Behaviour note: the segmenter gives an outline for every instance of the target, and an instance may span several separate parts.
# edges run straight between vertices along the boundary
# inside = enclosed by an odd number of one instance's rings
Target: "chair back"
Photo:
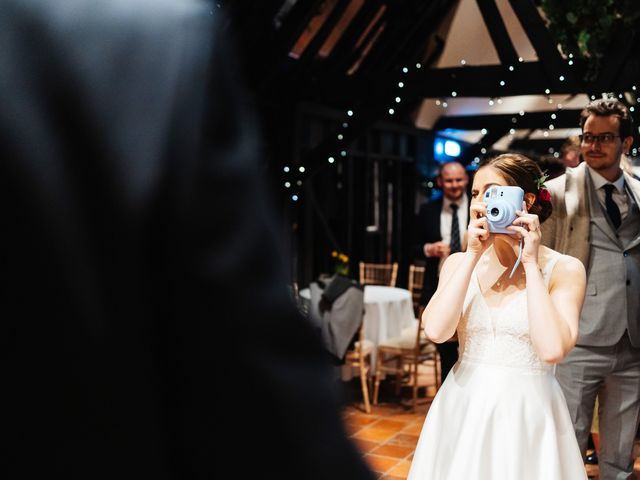
[[[417,318],[419,318],[419,313],[422,290],[424,286],[425,267],[411,264],[409,268],[408,290],[411,292],[412,296],[414,312]]]
[[[393,287],[397,286],[396,285],[398,266],[397,262],[390,264],[382,264],[359,262],[360,282],[361,285],[383,285]]]
[[[413,408],[417,407],[418,391],[421,387],[433,387],[436,392],[439,386],[438,377],[438,354],[435,345],[427,339],[422,329],[422,322],[421,317],[424,307],[420,305],[415,325],[404,330],[399,337],[388,339],[378,345],[376,360],[373,399],[374,405],[378,403],[378,398],[381,376],[388,373],[396,375],[396,397],[400,394],[401,386],[410,386],[412,390]]]

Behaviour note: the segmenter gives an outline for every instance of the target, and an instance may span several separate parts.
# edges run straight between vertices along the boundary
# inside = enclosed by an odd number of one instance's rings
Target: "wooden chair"
[[[415,318],[419,318],[421,296],[424,283],[425,267],[411,264],[409,268],[408,290],[411,292],[412,296]]]
[[[364,338],[363,322],[358,330],[358,339],[355,343],[354,347],[348,350],[345,356],[345,366],[354,367],[358,369],[363,397],[364,409],[367,414],[371,412],[369,389],[369,379],[371,368],[371,356],[374,347],[373,342]]]
[[[416,325],[404,330],[400,336],[386,340],[378,345],[377,351],[376,370],[374,382],[373,404],[377,406],[378,400],[380,380],[383,373],[396,374],[396,395],[400,395],[400,390],[403,384],[412,388],[412,403],[414,410],[417,405],[418,391],[421,386],[428,386],[428,384],[420,384],[421,367],[433,373],[433,381],[431,385],[435,386],[436,392],[439,386],[438,357],[435,345],[427,339],[423,332],[419,314]],[[423,313],[421,307],[419,313]]]
[[[398,269],[398,263],[396,262],[389,264],[382,264],[359,262],[360,284],[363,285],[384,285],[392,287],[396,286],[397,273]]]

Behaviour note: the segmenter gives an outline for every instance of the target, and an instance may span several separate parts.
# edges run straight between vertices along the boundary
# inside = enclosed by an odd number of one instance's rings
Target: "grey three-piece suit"
[[[555,250],[581,259],[587,270],[587,290],[581,316],[577,345],[562,363],[558,365],[556,373],[565,395],[581,449],[585,452],[591,425],[596,394],[600,403],[599,414],[601,446],[600,459],[600,479],[607,480],[626,478],[632,469],[631,450],[638,425],[640,408],[640,210],[640,182],[625,173],[625,188],[629,209],[619,228],[615,229],[599,201],[587,165],[583,163],[562,176],[549,182],[554,212],[543,225],[543,243]]]

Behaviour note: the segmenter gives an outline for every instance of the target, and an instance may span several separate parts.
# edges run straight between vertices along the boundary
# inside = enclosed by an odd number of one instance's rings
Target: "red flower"
[[[539,201],[544,202],[551,202],[551,195],[549,191],[545,188],[540,188],[538,193],[538,197]]]

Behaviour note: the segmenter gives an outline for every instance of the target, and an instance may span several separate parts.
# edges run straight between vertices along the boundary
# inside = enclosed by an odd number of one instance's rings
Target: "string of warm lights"
[[[327,164],[335,165],[338,158],[346,158],[348,154],[345,144],[349,127],[349,119],[353,119],[356,115],[355,108],[350,108],[345,111],[346,119],[342,122],[340,132],[335,136],[339,143],[336,151],[327,156]],[[392,98],[391,105],[387,107],[387,114],[390,116],[395,116],[397,105],[402,103],[402,92],[406,85],[407,80],[406,76],[410,71],[410,67],[404,66],[400,70],[402,77],[396,84],[398,90],[389,97]],[[285,189],[291,190],[290,198],[294,203],[299,201],[301,196],[299,191],[296,191],[295,187],[301,187],[303,183],[302,179],[298,177],[294,180],[289,177],[296,174],[290,166],[284,166],[283,171],[285,175],[284,184]],[[298,168],[298,173],[302,174],[306,172],[305,166],[301,165]],[[415,69],[418,70],[422,68],[421,63],[415,63]]]
[[[347,154],[346,140],[348,136],[349,120],[356,118],[356,110],[352,107],[345,111],[346,119],[342,123],[336,137],[338,144],[336,151],[327,155],[326,160],[331,165],[335,165],[340,158],[345,159]],[[294,187],[301,187],[303,183],[302,178],[293,176],[306,173],[305,165],[299,165],[296,172],[289,165],[283,168],[285,174],[284,187],[291,190],[291,200],[296,203],[300,198],[300,192]],[[390,95],[391,103],[387,108],[386,113],[390,116],[395,115],[397,106],[402,103],[402,93],[406,86],[408,80],[406,76],[410,73],[410,67],[404,66],[400,69],[401,78],[396,82],[396,90]],[[451,100],[460,97],[461,93],[457,90],[452,90],[449,98],[439,98],[434,100],[436,106],[447,109]],[[556,127],[553,121],[557,119],[556,113],[551,112],[550,117],[550,122],[542,132],[543,137],[548,138],[550,134]],[[516,128],[509,128],[509,136],[515,136],[518,122],[518,118],[526,115],[525,110],[520,110],[512,117],[511,121]],[[487,154],[487,146],[481,144],[489,132],[487,128],[481,128],[482,137],[478,143],[482,145],[479,152],[483,155]],[[638,103],[638,98],[633,98],[633,94],[618,93],[617,97],[630,103]],[[501,96],[489,98],[488,102],[489,106],[500,105],[504,102]],[[543,90],[549,104],[555,104],[550,87]],[[498,84],[501,88],[508,86],[508,78],[499,80]],[[573,54],[568,54],[567,66],[574,66]],[[558,158],[560,153],[550,146],[549,153]],[[558,77],[558,81],[564,82],[567,78],[565,73],[561,73]],[[506,69],[509,72],[515,72],[517,67],[509,64]],[[477,155],[471,162],[476,165],[482,160]],[[563,110],[563,103],[555,103],[556,110]],[[469,64],[467,60],[461,59],[459,64],[463,67]],[[637,92],[637,86],[631,84],[631,92]],[[636,157],[639,148],[633,148],[632,155]],[[414,69],[419,70],[423,66],[417,62]],[[629,110],[635,113],[635,106],[629,105]],[[524,59],[519,57],[518,62],[523,63]],[[591,95],[591,100],[595,100],[597,96]],[[603,97],[610,95],[602,93]]]

